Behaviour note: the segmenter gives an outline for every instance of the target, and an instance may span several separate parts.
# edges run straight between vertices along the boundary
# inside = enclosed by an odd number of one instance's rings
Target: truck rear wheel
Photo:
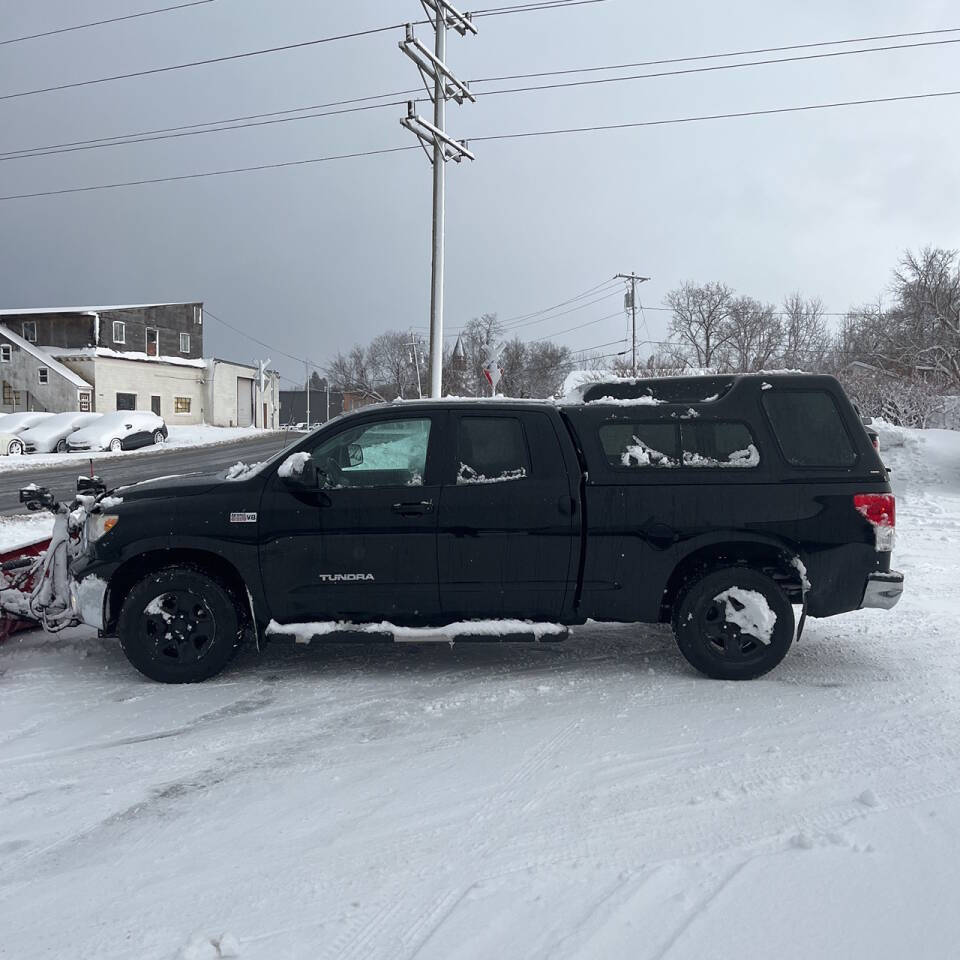
[[[193,566],[179,565],[164,568],[148,575],[133,587],[123,604],[118,621],[118,633],[122,649],[133,666],[150,679],[165,683],[192,683],[206,680],[223,671],[239,647],[240,621],[233,596],[221,582]]]
[[[726,567],[708,572],[685,587],[673,609],[673,629],[680,651],[692,666],[710,678],[730,680],[754,679],[770,671],[782,661],[792,644],[795,626],[793,608],[780,586],[765,573],[746,567]]]

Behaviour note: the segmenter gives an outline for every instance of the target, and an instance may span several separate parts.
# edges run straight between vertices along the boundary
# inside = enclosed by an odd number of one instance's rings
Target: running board
[[[569,635],[569,628],[560,624],[531,622],[515,620],[461,621],[441,627],[414,628],[397,626],[391,623],[359,624],[340,621],[291,624],[282,624],[272,621],[267,628],[266,635],[294,639],[297,643],[308,644],[315,640],[326,642],[391,642],[409,644],[428,644],[435,643],[452,644],[460,642],[522,642],[531,643],[564,641]]]

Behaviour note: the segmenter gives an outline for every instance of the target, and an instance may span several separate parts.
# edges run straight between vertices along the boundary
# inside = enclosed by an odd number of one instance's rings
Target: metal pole
[[[433,243],[430,342],[431,346],[430,369],[430,396],[436,400],[442,396],[443,330],[445,199],[445,159],[443,145],[436,139],[433,148]],[[437,70],[434,86],[434,124],[437,129],[444,131],[446,94],[442,74]],[[440,63],[445,62],[446,21],[442,4],[438,4],[435,20],[436,37],[435,54]]]
[[[308,364],[305,360],[306,386],[306,418],[307,428],[309,431],[310,423],[310,376]]]
[[[636,336],[636,277],[631,277],[632,291],[631,295],[632,317],[632,376],[635,378],[637,374],[636,349],[637,345]]]

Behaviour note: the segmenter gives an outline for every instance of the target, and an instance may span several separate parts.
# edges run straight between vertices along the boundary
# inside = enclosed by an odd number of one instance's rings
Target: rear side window
[[[748,427],[744,424],[733,422],[692,421],[681,424],[681,437],[683,461],[685,466],[699,468],[748,468],[758,466],[760,461],[759,451]]]
[[[816,466],[839,467],[851,466],[856,462],[857,456],[834,398],[825,391],[800,391],[778,390],[764,392],[762,401],[784,455],[790,464],[801,466]]]
[[[675,467],[679,465],[678,439],[676,426],[672,424],[616,422],[602,425],[599,430],[600,441],[608,463],[612,467]]]
[[[459,424],[457,451],[457,485],[509,482],[523,479],[530,475],[530,464],[526,441],[522,425],[518,419],[506,417],[462,417]]]

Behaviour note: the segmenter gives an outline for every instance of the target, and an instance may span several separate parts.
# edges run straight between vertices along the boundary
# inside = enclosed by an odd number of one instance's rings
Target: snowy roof
[[[27,341],[7,327],[0,325],[0,334],[23,350],[42,362],[52,371],[82,389],[90,389],[92,385],[57,360],[46,350]]]
[[[61,347],[45,347],[44,349],[54,356],[65,358],[87,359],[98,357],[120,359],[134,361],[145,361],[197,368],[205,368],[207,362],[200,358],[188,358],[168,356],[151,356],[141,351],[131,351],[123,352],[104,347],[65,348]]]
[[[0,309],[0,317],[9,316],[20,316],[54,314],[93,314],[107,312],[150,308],[154,307],[186,305],[203,302],[199,301],[181,301],[162,303],[147,303],[143,304],[67,307],[34,308]]]

